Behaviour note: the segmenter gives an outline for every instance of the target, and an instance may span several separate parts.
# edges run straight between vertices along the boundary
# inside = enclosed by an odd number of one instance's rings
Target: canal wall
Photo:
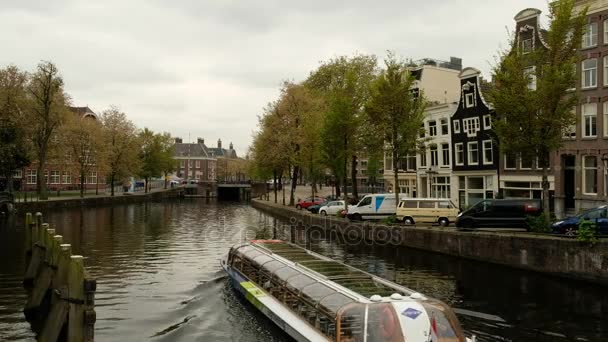
[[[591,244],[567,238],[521,232],[498,232],[478,231],[472,232],[458,231],[453,228],[390,226],[366,222],[351,222],[343,218],[322,216],[261,200],[252,200],[252,207],[287,220],[293,225],[298,225],[329,232],[335,231],[340,234],[344,243],[372,243],[378,245],[390,244],[440,253],[479,261],[492,263],[568,278],[608,285],[608,241],[604,240]]]
[[[172,189],[150,192],[146,194],[138,194],[128,195],[118,194],[114,196],[107,196],[91,197],[77,198],[55,199],[46,201],[20,202],[14,204],[17,211],[21,213],[30,212],[44,212],[50,209],[54,209],[76,207],[94,207],[108,205],[115,205],[137,203],[149,201],[153,201],[179,197],[183,196],[183,188]]]

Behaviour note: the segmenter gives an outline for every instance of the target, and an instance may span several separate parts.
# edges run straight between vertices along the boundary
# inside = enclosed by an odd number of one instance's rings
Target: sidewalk
[[[80,197],[80,192],[77,190],[64,191],[60,192],[60,196],[56,196],[57,192],[49,192],[48,200],[40,200],[34,192],[27,192],[27,202],[35,202],[58,201],[80,199],[112,197],[111,194],[110,189],[100,189],[99,194],[95,194],[95,190],[89,190],[85,192],[84,197]],[[146,195],[145,191],[142,189],[132,193],[124,194],[121,187],[121,189],[115,189],[115,193],[114,197],[131,196],[137,196]],[[24,193],[15,193],[15,203],[24,203]],[[158,192],[173,189],[168,186],[166,190],[162,186],[151,189],[148,193]]]

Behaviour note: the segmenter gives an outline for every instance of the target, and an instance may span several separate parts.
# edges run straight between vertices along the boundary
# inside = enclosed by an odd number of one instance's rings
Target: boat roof
[[[318,281],[339,291],[362,302],[370,302],[371,296],[379,296],[385,299],[396,293],[402,296],[408,296],[417,292],[381,278],[310,251],[291,243],[279,240],[254,240],[247,244],[237,247],[237,251],[241,253],[267,271],[282,280],[289,280],[286,285],[296,287],[305,286],[313,282]]]

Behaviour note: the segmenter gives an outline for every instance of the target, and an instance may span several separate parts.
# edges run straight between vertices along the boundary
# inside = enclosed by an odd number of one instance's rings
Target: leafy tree
[[[327,166],[332,170],[338,181],[344,185],[344,198],[347,199],[347,171],[349,159],[351,163],[351,178],[354,196],[357,197],[356,174],[357,155],[360,151],[362,146],[361,140],[362,132],[366,129],[362,123],[364,119],[364,106],[370,96],[370,85],[375,76],[377,62],[375,56],[357,55],[350,58],[343,56],[331,60],[320,65],[318,69],[312,72],[304,84],[316,92],[325,99],[327,107],[322,134],[323,147],[322,156]]]
[[[579,60],[577,50],[580,46],[586,20],[586,9],[578,13],[574,11],[575,0],[557,0],[550,5],[550,24],[545,36],[547,48],[537,48],[533,52],[525,54],[513,43],[512,50],[501,54],[499,63],[492,69],[496,87],[489,94],[497,115],[493,123],[500,144],[501,152],[508,154],[519,154],[522,159],[537,160],[542,170],[543,203],[545,212],[549,213],[549,193],[548,170],[550,162],[549,155],[562,146],[563,131],[577,122],[573,109],[579,102],[579,94],[571,89],[576,88],[577,75],[575,66]],[[531,70],[523,71],[528,67],[535,67]],[[512,42],[517,42],[515,37]]]
[[[174,159],[175,151],[174,139],[169,133],[165,132],[165,133],[156,135],[159,141],[160,151],[160,169],[164,177],[164,187],[166,190],[167,186],[168,175],[176,170],[178,165],[178,160]]]
[[[372,96],[366,106],[366,110],[375,133],[384,138],[386,151],[391,155],[393,162],[395,197],[399,199],[398,172],[398,161],[402,158],[417,152],[420,144],[419,137],[422,127],[426,102],[422,93],[416,95],[412,90],[415,79],[403,62],[398,61],[390,52],[385,62],[386,67],[372,84]],[[397,207],[399,201],[394,202]]]
[[[95,119],[90,117],[82,117],[76,113],[67,116],[63,125],[60,130],[62,138],[62,145],[65,149],[68,164],[79,177],[80,189],[80,197],[84,197],[86,178],[92,171],[99,172],[105,168],[106,145],[101,127],[101,123]]]
[[[64,85],[63,80],[59,73],[59,69],[52,62],[41,62],[37,67],[36,71],[30,78],[27,87],[28,95],[30,99],[27,112],[28,116],[26,120],[33,147],[33,154],[37,163],[37,192],[42,200],[47,198],[44,170],[53,148],[57,146],[58,141],[57,136],[57,132],[67,114],[68,109],[66,105],[69,101],[68,95],[64,91],[63,87]]]
[[[9,192],[13,190],[12,179],[15,171],[26,166],[30,163],[27,147],[25,132],[23,125],[23,112],[26,101],[26,96],[25,87],[27,80],[27,74],[20,71],[16,66],[10,66],[0,70],[0,176],[5,178],[7,182],[7,188]]]
[[[140,166],[140,160],[138,156],[139,150],[137,131],[136,127],[131,121],[127,119],[126,114],[116,107],[113,107],[103,112],[101,118],[104,139],[107,147],[107,158],[108,176],[111,187],[111,196],[115,196],[114,189],[114,184],[116,181],[138,173]]]
[[[140,147],[139,156],[141,163],[141,167],[138,173],[140,177],[144,178],[145,182],[145,192],[149,192],[149,180],[154,177],[158,177],[175,169],[175,165],[173,161],[169,162],[168,157],[173,155],[172,150],[172,139],[168,133],[160,134],[156,134],[147,128],[145,128],[138,133],[138,142]]]

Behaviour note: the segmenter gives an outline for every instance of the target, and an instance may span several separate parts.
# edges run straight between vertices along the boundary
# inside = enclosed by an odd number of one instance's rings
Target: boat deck
[[[254,244],[272,252],[272,253],[295,263],[299,266],[305,267],[350,290],[368,298],[374,295],[379,295],[383,297],[387,297],[396,292],[401,293],[402,289],[390,287],[378,281],[371,275],[365,272],[343,264],[337,261],[322,258],[298,246],[285,242],[255,242]]]

